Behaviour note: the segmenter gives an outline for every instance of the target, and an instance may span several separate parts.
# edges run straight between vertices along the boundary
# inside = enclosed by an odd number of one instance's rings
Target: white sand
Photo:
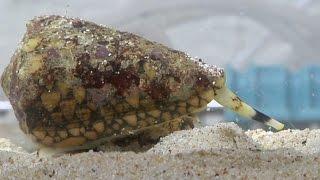
[[[29,153],[18,147],[6,139],[0,139],[0,179],[28,179],[32,177],[36,179],[65,179],[69,178],[74,179],[115,179],[119,178],[132,179],[165,179],[170,178],[187,179],[210,179],[214,178],[243,179],[304,179],[320,178],[320,130],[288,130],[276,133],[267,132],[260,130],[243,132],[238,126],[232,123],[222,123],[214,126],[186,131],[182,131],[176,132],[164,138],[152,148],[144,152],[139,153],[129,152],[112,152],[108,151],[102,152],[95,152],[91,151],[72,155],[65,155],[55,158],[39,157],[34,153]]]

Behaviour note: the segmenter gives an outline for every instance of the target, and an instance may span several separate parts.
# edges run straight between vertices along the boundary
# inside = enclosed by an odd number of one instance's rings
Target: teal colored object
[[[285,67],[279,66],[271,66],[265,67],[257,66],[253,66],[244,71],[241,72],[231,68],[227,68],[227,85],[233,90],[246,102],[255,108],[281,121],[294,122],[320,122],[320,67],[314,66],[309,66],[301,69],[295,72],[288,71]],[[240,123],[248,124],[243,118],[229,111],[225,111],[225,119],[232,121],[240,121]]]

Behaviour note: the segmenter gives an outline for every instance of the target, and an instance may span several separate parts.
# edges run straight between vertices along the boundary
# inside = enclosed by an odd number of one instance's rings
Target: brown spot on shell
[[[154,60],[163,60],[164,58],[164,56],[162,52],[161,53],[161,49],[156,48],[152,50],[150,54],[150,58]]]
[[[47,131],[48,135],[52,137],[54,137],[56,133],[55,129],[50,129],[48,130]]]
[[[138,86],[140,82],[140,78],[139,77],[132,67],[129,67],[125,69],[121,69],[121,68],[120,64],[115,63],[111,64],[112,68],[112,70],[103,72],[100,71],[96,68],[94,68],[89,64],[90,56],[88,53],[83,53],[77,57],[77,61],[78,61],[75,71],[75,76],[80,78],[82,81],[85,87],[90,88],[99,88],[103,87],[104,84],[109,83],[113,85],[116,89],[118,95],[123,95],[126,91],[128,89],[133,85],[134,85]]]
[[[90,56],[88,53],[83,53],[77,56],[77,65],[75,71],[75,76],[80,78],[82,81],[85,87],[90,88],[100,88],[105,84],[104,80],[104,76],[103,73],[94,68],[89,64]]]
[[[78,118],[82,120],[83,121],[89,120],[91,116],[91,112],[90,109],[86,108],[82,108],[78,110],[77,113]]]
[[[106,98],[107,96],[106,95],[108,92],[108,90],[105,86],[99,89],[93,88],[95,89],[88,89],[88,100],[89,98],[91,102],[92,100],[92,103],[96,105],[101,106],[105,104]]]
[[[129,69],[117,71],[115,71],[115,74],[111,75],[110,79],[106,79],[106,81],[111,83],[117,90],[117,94],[119,95],[123,95],[126,91],[128,89],[133,85],[139,86],[140,80],[140,79],[133,70],[129,68]]]
[[[167,98],[169,95],[168,89],[165,84],[159,82],[153,81],[149,84],[151,85],[147,88],[147,93],[149,94],[151,98],[155,100],[160,101]]]
[[[74,28],[80,28],[84,26],[82,25],[84,25],[82,21],[78,19],[76,19],[71,22],[71,23]]]
[[[109,42],[107,41],[98,41],[97,43],[100,45],[104,45],[104,46],[109,44]]]
[[[115,130],[119,130],[120,129],[120,125],[118,123],[114,123],[112,126],[113,129]]]
[[[26,124],[29,129],[32,129],[36,127],[36,126],[46,122],[48,122],[46,116],[47,118],[47,112],[43,107],[38,104],[34,104],[34,106],[31,106],[26,109],[27,118]],[[23,114],[22,118],[24,116]]]
[[[28,34],[37,33],[41,31],[45,27],[44,24],[47,19],[43,18],[41,19],[39,19],[31,21],[32,22],[28,24],[27,27],[27,32]]]
[[[206,87],[210,86],[211,83],[210,82],[206,75],[202,74],[199,74],[195,77],[197,77],[196,82],[196,84],[197,86]]]
[[[61,112],[54,112],[56,113],[52,113],[51,116],[51,117],[54,122],[54,123],[59,124],[63,122],[63,116]]]
[[[95,56],[97,57],[95,58],[104,58],[108,57],[110,52],[109,52],[105,46],[98,46],[96,50]]]
[[[54,48],[50,48],[49,50],[48,48],[47,54],[47,58],[51,60],[60,58],[60,55],[58,51],[56,51],[58,50]]]

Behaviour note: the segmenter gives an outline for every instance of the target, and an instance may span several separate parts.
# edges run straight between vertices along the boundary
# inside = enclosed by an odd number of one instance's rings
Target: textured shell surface
[[[151,128],[156,125],[174,120],[180,117],[197,112],[213,99],[212,89],[215,83],[224,76],[223,70],[203,63],[201,59],[195,59],[182,52],[171,49],[165,46],[130,33],[118,31],[111,28],[83,20],[56,16],[43,16],[31,20],[27,25],[27,31],[23,39],[2,76],[2,86],[12,105],[22,130],[40,143],[49,146],[63,147],[80,145],[103,138],[129,134],[145,128]]]

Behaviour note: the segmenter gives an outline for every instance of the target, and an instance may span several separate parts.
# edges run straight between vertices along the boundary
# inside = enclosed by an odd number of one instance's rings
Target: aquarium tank
[[[156,102],[149,107],[156,106],[158,111],[153,111],[148,116],[161,117],[159,120],[174,118],[179,116],[172,111],[176,111],[183,115],[187,114],[194,118],[195,112],[189,105],[201,106],[201,110],[197,111],[196,117],[200,122],[188,124],[189,119],[181,121],[187,126],[197,127],[210,126],[225,122],[233,122],[244,130],[271,131],[282,129],[279,124],[273,124],[278,121],[284,124],[285,129],[320,129],[320,25],[318,21],[320,14],[320,2],[312,0],[271,0],[267,1],[249,0],[234,1],[230,0],[204,0],[200,1],[186,0],[174,0],[154,1],[146,0],[134,1],[126,0],[110,1],[77,1],[0,0],[0,75],[4,74],[2,81],[4,87],[0,89],[0,138],[7,138],[31,151],[34,147],[30,146],[32,139],[26,138],[23,132],[29,134],[30,124],[17,121],[25,117],[21,111],[29,111],[35,119],[41,116],[46,120],[45,115],[68,119],[67,114],[74,110],[77,103],[82,108],[78,116],[97,131],[91,132],[74,125],[75,130],[67,133],[73,135],[82,133],[88,139],[97,139],[99,133],[106,131],[108,125],[117,130],[110,133],[121,132],[122,123],[143,128],[145,124],[137,122],[137,118],[148,119],[142,114],[121,114],[122,120],[117,119],[118,124],[91,122],[87,119],[101,117],[92,115],[100,106],[100,100],[95,100],[84,107],[82,103],[86,95],[91,93],[93,98],[103,99],[106,94],[111,93],[112,88],[99,90],[105,83],[109,83],[120,89],[128,88],[128,84],[140,85],[149,83],[148,78],[162,76],[166,80],[164,84],[150,83],[154,86],[143,87],[145,92]],[[132,47],[132,39],[142,45],[135,49],[124,50],[122,54],[115,55],[117,61],[120,57],[125,61],[132,56],[138,56],[139,52],[149,51],[148,47],[158,47],[145,56],[137,71],[146,74],[148,80],[142,81],[131,71],[122,71],[120,67],[128,65],[125,63],[111,66],[116,71],[106,75],[94,71],[92,67],[82,67],[84,61],[77,61],[76,77],[87,78],[84,88],[58,82],[57,87],[62,93],[53,95],[50,88],[46,94],[37,95],[44,105],[45,113],[32,109],[20,109],[21,104],[14,97],[9,101],[8,96],[18,96],[20,92],[11,88],[5,88],[9,81],[10,73],[27,73],[26,69],[9,72],[5,70],[11,60],[28,57],[30,61],[24,61],[18,67],[27,66],[36,72],[39,64],[39,56],[29,54],[41,43],[46,51],[48,44],[37,37],[22,40],[27,29],[25,24],[35,17],[57,15],[30,23],[31,34],[54,21],[57,29],[69,26],[75,28],[89,27],[87,32],[94,37],[94,32],[90,31],[91,24],[86,21],[104,25],[94,30],[98,33],[107,31],[111,37],[107,42],[97,41],[98,46],[88,43],[84,49],[93,47],[97,59],[106,57],[105,64],[114,55],[112,50],[104,48],[121,36],[129,39],[123,42]],[[148,105],[141,108],[139,103],[149,104],[149,100],[143,99],[140,93],[137,98],[122,98],[128,103],[120,107],[119,103],[112,106],[112,111],[103,109],[98,113],[114,116],[113,111],[119,114],[120,109],[137,111],[148,109]],[[196,81],[200,86],[193,87],[200,98],[194,96],[187,90],[189,86],[176,86],[176,82],[190,82],[180,74],[196,76]],[[175,88],[187,93],[175,95],[176,100],[183,97],[186,102],[175,103],[169,113],[163,110],[171,107],[161,104],[166,98],[171,102],[171,90]],[[56,31],[45,31],[40,38],[59,42],[61,38],[53,35]],[[74,43],[70,51],[75,52],[81,41],[87,44],[88,40],[79,36],[75,40],[71,38],[68,43]],[[69,58],[68,52],[51,49],[48,56]],[[51,144],[59,139],[45,139],[46,135],[36,131],[33,138],[42,137],[41,142]],[[63,97],[69,97],[68,87],[73,88],[74,101],[60,102]],[[196,72],[189,70],[196,67],[182,63],[186,59],[198,64],[201,70]],[[22,81],[15,87],[23,90],[36,88]],[[226,85],[231,91],[222,91],[219,82],[225,77]],[[159,67],[144,64],[151,59],[161,61]],[[90,59],[88,50],[80,56],[78,53],[75,57],[82,60]],[[213,86],[214,94],[207,95],[202,86]],[[133,33],[134,35],[103,29],[104,26],[111,27],[120,31]],[[238,97],[258,111],[258,112],[243,105]],[[119,96],[130,92],[121,91],[114,96],[115,100]],[[213,68],[203,74],[205,68],[215,66],[225,69]],[[59,105],[63,112],[51,113]],[[207,102],[202,100],[213,96],[218,98]],[[68,34],[84,32],[72,29]],[[95,86],[95,91],[87,90],[87,86]],[[130,127],[127,132],[133,134],[135,129]],[[15,52],[20,47],[25,53]],[[216,81],[212,84],[206,82],[212,79]],[[221,97],[232,97],[230,101]],[[72,144],[81,139],[73,139]],[[38,123],[30,120],[33,126]],[[58,18],[57,22],[49,18]],[[257,119],[261,123],[249,119]],[[62,45],[60,49],[67,50]],[[79,19],[74,21],[67,18]],[[169,124],[170,128],[176,124]],[[227,131],[228,137],[232,137]],[[96,82],[97,78],[102,81]],[[118,44],[120,50],[122,45]]]
[[[209,64],[224,67],[227,72],[227,83],[236,93],[250,104],[275,118],[283,121],[296,128],[317,127],[320,121],[320,98],[320,87],[319,52],[320,44],[318,31],[319,27],[315,20],[318,14],[316,2],[299,0],[293,1],[274,1],[266,2],[250,1],[232,2],[232,7],[229,1],[206,1],[198,2],[177,0],[170,2],[158,3],[146,1],[141,2],[143,6],[127,1],[112,2],[113,9],[101,7],[99,1],[77,3],[73,1],[66,3],[58,1],[30,3],[21,1],[2,1],[1,7],[2,13],[1,22],[6,25],[1,27],[0,69],[2,73],[24,32],[26,22],[36,16],[54,14],[77,17],[103,24],[107,24],[120,30],[132,32],[151,40],[156,41],[173,48],[186,52],[192,56],[200,58]],[[222,108],[219,104],[213,101],[208,106],[207,110],[200,113],[200,120],[206,124],[213,124],[217,121],[235,121],[247,128],[262,127],[257,123],[246,120]],[[11,126],[13,114],[10,104],[1,90],[0,99],[1,123]],[[2,131],[3,135],[7,132]]]

